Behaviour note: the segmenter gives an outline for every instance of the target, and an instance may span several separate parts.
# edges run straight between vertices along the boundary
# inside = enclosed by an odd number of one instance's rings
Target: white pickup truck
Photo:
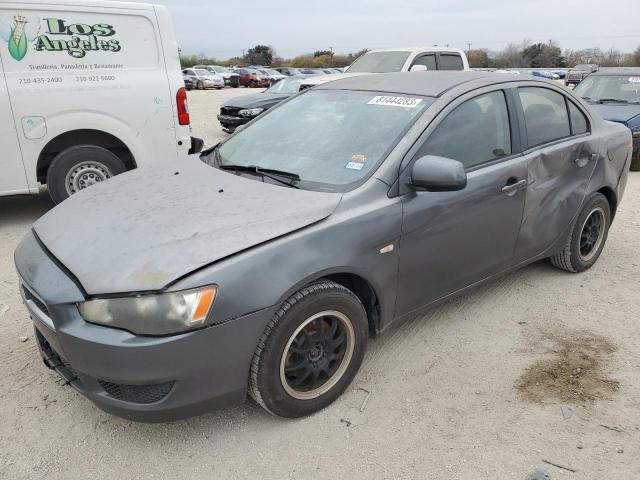
[[[384,73],[418,71],[449,70],[470,70],[467,58],[463,50],[452,48],[431,46],[433,47],[397,48],[371,50],[359,57],[342,73],[307,77],[300,85],[300,91],[330,81],[370,73]]]

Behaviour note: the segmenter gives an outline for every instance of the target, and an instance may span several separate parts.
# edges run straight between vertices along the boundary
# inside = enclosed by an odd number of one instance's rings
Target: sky
[[[629,53],[640,45],[640,8],[638,0],[439,0],[324,0],[318,1],[266,0],[153,0],[167,6],[173,19],[180,46],[184,54],[202,54],[219,59],[240,56],[243,51],[257,44],[271,45],[279,56],[287,58],[332,47],[335,53],[348,53],[364,49],[414,46],[445,45],[466,49],[471,42],[471,48],[500,49],[511,42],[519,43],[526,39],[536,42],[556,41],[563,50],[599,47],[605,50],[613,48]]]

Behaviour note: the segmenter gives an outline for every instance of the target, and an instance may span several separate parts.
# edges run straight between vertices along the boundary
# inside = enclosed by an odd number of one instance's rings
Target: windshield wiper
[[[253,165],[245,166],[241,165],[225,164],[219,166],[220,169],[228,171],[235,171],[251,173],[263,176],[279,182],[290,187],[298,189],[299,187],[292,182],[300,182],[300,176],[295,173],[273,169],[264,169]],[[286,181],[287,179],[291,181]]]

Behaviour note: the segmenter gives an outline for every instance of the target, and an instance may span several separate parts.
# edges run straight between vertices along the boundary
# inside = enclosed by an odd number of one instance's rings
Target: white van
[[[0,196],[38,192],[40,185],[46,184],[54,201],[59,202],[81,189],[130,169],[179,159],[202,148],[202,141],[192,138],[187,104],[176,39],[168,12],[163,6],[101,0],[89,1],[59,0],[0,2]]]

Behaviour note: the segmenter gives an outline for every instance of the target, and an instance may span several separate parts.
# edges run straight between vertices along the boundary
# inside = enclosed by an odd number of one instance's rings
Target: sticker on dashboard
[[[419,98],[410,97],[388,96],[376,96],[370,100],[367,104],[376,105],[393,106],[407,108],[414,108],[419,105],[423,100]]]
[[[640,77],[629,77],[628,81],[631,83],[640,83]]]

